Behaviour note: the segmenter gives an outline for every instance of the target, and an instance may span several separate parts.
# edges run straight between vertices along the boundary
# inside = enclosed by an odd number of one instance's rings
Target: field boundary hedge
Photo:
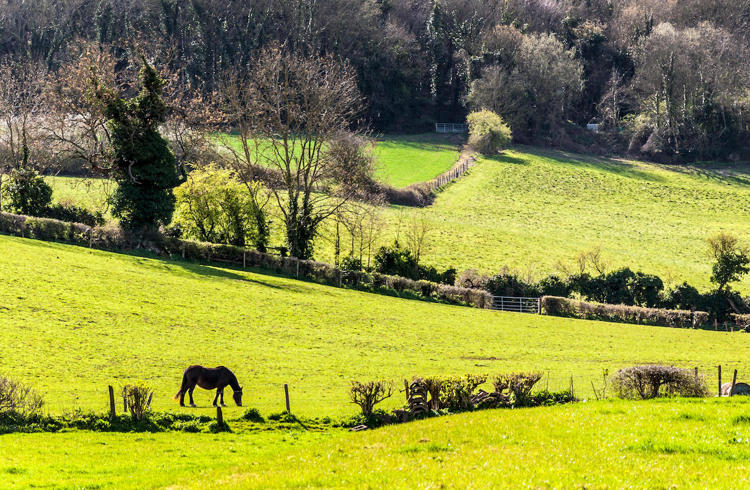
[[[709,316],[708,312],[685,310],[672,310],[622,305],[615,305],[596,303],[555,296],[542,296],[541,305],[543,313],[552,316],[568,317],[592,320],[681,328],[697,328],[708,323]]]
[[[158,233],[143,239],[136,239],[117,226],[90,227],[83,224],[0,212],[0,233],[28,238],[50,241],[58,241],[110,251],[144,250],[172,258],[181,257],[186,260],[226,263],[245,268],[254,267],[271,270],[284,275],[332,286],[362,290],[379,293],[394,292],[401,295],[453,304],[466,305],[478,308],[491,308],[493,298],[487,291],[441,284],[422,280],[416,281],[407,278],[367,272],[342,270],[325,263],[279,256],[241,247],[179,239]]]
[[[396,188],[389,186],[384,186],[383,191],[387,200],[390,204],[420,207],[428,206],[433,203],[436,191],[442,187],[461,177],[475,164],[477,159],[473,151],[467,147],[464,147],[461,152],[457,161],[450,169],[440,174],[431,180],[414,183],[402,188]]]

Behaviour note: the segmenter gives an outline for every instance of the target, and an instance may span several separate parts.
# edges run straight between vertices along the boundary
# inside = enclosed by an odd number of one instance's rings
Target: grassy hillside
[[[390,243],[396,236],[400,221],[402,230],[412,214],[421,213],[433,225],[424,262],[444,268],[452,266],[461,271],[472,267],[488,273],[496,272],[504,266],[538,275],[556,272],[558,262],[571,264],[578,253],[599,246],[610,267],[626,266],[657,274],[671,282],[688,281],[700,288],[709,288],[710,262],[706,255],[705,237],[720,230],[735,232],[750,245],[750,178],[747,167],[708,165],[685,167],[663,166],[638,162],[593,158],[520,146],[496,158],[483,158],[470,172],[441,192],[433,205],[425,209],[391,207],[384,211],[386,225],[381,235],[381,244]],[[417,167],[398,167],[397,161],[415,162],[429,154],[418,145],[393,139],[377,143],[383,155],[403,155],[390,161],[392,182],[426,178],[415,174]],[[89,203],[103,200],[101,182],[88,187],[75,179],[55,178],[55,199],[71,198]],[[330,240],[320,239],[316,245],[316,259],[333,262],[333,248]],[[278,218],[273,229],[274,242],[282,243],[283,235]],[[455,155],[448,150],[437,153],[447,166]],[[750,294],[750,277],[739,286],[744,292]]]
[[[360,433],[334,432],[318,433],[301,431],[210,434],[115,434],[78,432],[55,434],[16,434],[0,436],[0,487],[59,485],[69,487],[97,486],[122,488],[171,487],[209,488],[338,487],[346,486],[387,488],[444,487],[516,488],[521,487],[587,488],[666,487],[735,488],[747,486],[750,452],[749,402],[743,397],[728,399],[633,402],[606,401],[535,409],[495,410],[438,418]]]
[[[101,410],[107,407],[107,384],[119,385],[141,379],[156,388],[155,409],[177,410],[171,396],[178,390],[183,369],[190,364],[225,365],[234,370],[245,388],[245,404],[267,412],[283,409],[283,383],[290,384],[293,410],[303,415],[330,416],[356,413],[347,396],[349,381],[383,378],[397,380],[416,375],[443,375],[537,369],[550,375],[541,383],[553,389],[568,387],[572,375],[578,393],[589,394],[591,381],[600,382],[602,369],[614,369],[639,362],[662,361],[712,372],[717,363],[750,370],[750,344],[731,341],[744,335],[613,324],[488,311],[409,300],[333,288],[269,275],[109,253],[71,246],[0,236],[0,327],[4,340],[0,345],[0,372],[23,380],[45,393],[50,411],[58,412],[76,407]],[[196,402],[207,410],[212,394],[198,390]],[[400,394],[388,401],[392,407],[404,403]],[[232,407],[228,416],[236,416],[241,409]]]
[[[485,158],[464,177],[449,186],[427,210],[389,209],[390,230],[384,233],[384,241],[393,240],[399,213],[404,223],[412,213],[423,213],[433,228],[429,249],[424,255],[426,262],[443,267],[453,266],[460,270],[475,268],[487,272],[497,272],[503,266],[539,275],[555,272],[558,260],[572,264],[574,255],[599,245],[611,267],[626,266],[661,275],[665,280],[688,281],[703,289],[709,287],[710,261],[706,255],[705,237],[721,230],[736,233],[750,246],[750,178],[745,167],[724,168],[719,166],[671,167],[635,162],[592,158],[521,147],[495,158]],[[750,277],[742,283],[743,292],[750,293]],[[321,242],[322,255],[332,255]]]

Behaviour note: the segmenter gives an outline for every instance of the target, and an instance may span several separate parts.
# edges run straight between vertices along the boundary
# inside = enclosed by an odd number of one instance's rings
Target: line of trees
[[[516,140],[613,147],[654,158],[678,160],[740,156],[748,144],[750,0],[555,0],[128,0],[38,0],[31,2],[0,0],[0,56],[33,61],[39,69],[67,75],[67,64],[80,57],[80,40],[114,47],[109,52],[118,73],[133,65],[135,44],[162,58],[155,66],[165,65],[180,74],[176,82],[207,95],[221,86],[230,67],[252,78],[249,68],[259,52],[281,41],[292,52],[345,59],[365,100],[363,116],[377,129],[404,130],[426,129],[434,121],[460,122],[470,110],[493,109],[510,125]],[[605,137],[587,137],[577,129],[594,120],[607,132]]]

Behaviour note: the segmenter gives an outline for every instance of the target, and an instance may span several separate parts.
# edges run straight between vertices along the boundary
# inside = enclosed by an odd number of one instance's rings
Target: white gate
[[[493,296],[492,309],[504,311],[527,313],[541,314],[541,298],[525,297],[517,297]]]

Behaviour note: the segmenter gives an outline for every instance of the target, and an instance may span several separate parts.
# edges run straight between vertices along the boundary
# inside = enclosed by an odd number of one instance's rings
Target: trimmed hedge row
[[[158,254],[198,261],[227,263],[245,267],[256,267],[275,271],[279,273],[328,285],[380,292],[394,291],[398,294],[409,295],[454,304],[462,304],[480,308],[489,308],[492,303],[492,296],[484,290],[464,288],[421,280],[417,281],[401,277],[360,271],[345,271],[324,263],[274,255],[234,246],[186,240],[155,234],[145,239],[137,239],[129,235],[117,226],[90,227],[79,223],[71,223],[45,218],[37,218],[0,212],[0,233],[52,241],[61,241],[101,249],[117,251],[121,250],[144,249]]]
[[[741,329],[746,331],[750,330],[750,314],[731,314],[730,316],[733,322]]]
[[[553,316],[569,317],[593,320],[683,328],[695,328],[708,323],[709,314],[705,312],[684,310],[671,310],[620,305],[611,305],[581,301],[567,298],[551,296],[544,296],[541,300],[543,313]]]

